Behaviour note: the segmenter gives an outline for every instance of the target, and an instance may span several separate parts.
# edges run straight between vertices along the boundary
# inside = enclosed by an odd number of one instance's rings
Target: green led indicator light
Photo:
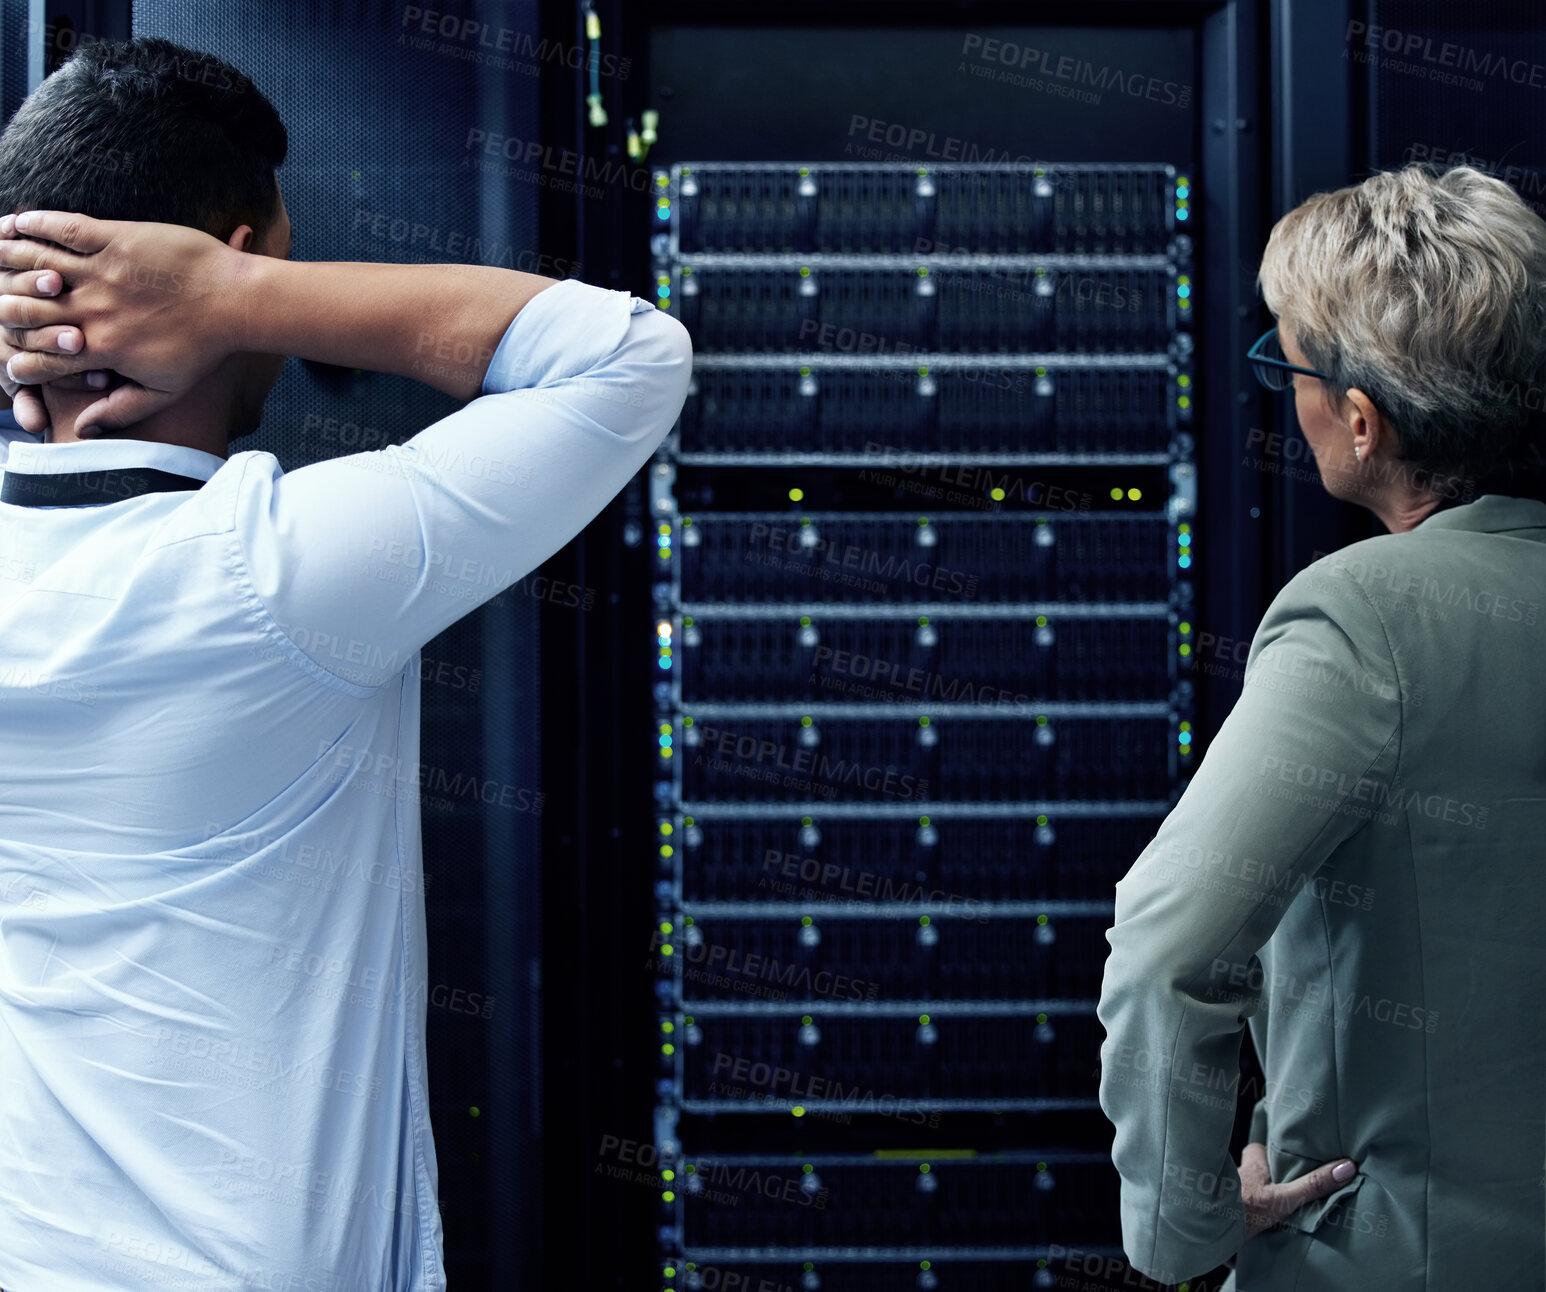
[[[930,823],[930,817],[924,816],[919,818],[919,824],[922,826],[928,826]]]
[[[801,921],[802,927],[809,927],[813,922],[810,916],[806,915],[801,917]]]
[[[1048,1015],[1045,1013],[1039,1013],[1037,1016],[1037,1022],[1040,1024],[1048,1022]]]
[[[1111,488],[1110,495],[1113,500],[1121,501],[1124,492],[1119,488]]]
[[[1046,825],[1048,822],[1048,817],[1044,814],[1037,815],[1037,825]]]
[[[813,1017],[809,1015],[804,1015],[802,1018],[802,1025],[809,1026],[813,1023]]]
[[[1038,1162],[1036,1168],[1038,1172],[1045,1172],[1047,1169],[1047,1164],[1044,1162]]]
[[[919,1016],[919,1023],[922,1025],[928,1025],[930,1016],[925,1014]]]
[[[918,720],[918,725],[921,727],[928,727],[930,724],[930,718],[927,716],[921,716]]]
[[[807,1163],[802,1166],[802,1173],[807,1174],[812,1173],[814,1168],[812,1164]]]
[[[674,1191],[668,1190],[662,1193],[663,1202],[664,1201],[668,1203],[674,1202],[675,1198]]]
[[[1005,496],[1005,492],[1001,487],[996,487],[991,490],[991,496],[994,501],[1002,501]]]
[[[808,728],[812,726],[813,722],[812,718],[809,716],[803,716],[801,719],[801,727]]]
[[[476,1106],[471,1106],[468,1111],[469,1116],[475,1119],[481,1116],[481,1112],[480,1108]]]
[[[1048,922],[1048,918],[1044,913],[1037,916],[1037,925],[1046,925]]]
[[[662,944],[661,950],[663,955],[670,956],[674,954],[674,947],[668,943],[666,944]]]
[[[792,1116],[799,1118],[804,1116],[805,1110],[803,1106],[796,1106],[790,1109]]]
[[[799,622],[801,627],[807,627],[811,625],[811,620],[809,616],[802,616]],[[810,823],[807,817],[806,824]]]
[[[667,1181],[673,1181],[675,1177],[675,1171],[667,1169],[662,1172],[662,1178]]]
[[[663,1033],[670,1034],[674,1032],[674,1023],[668,1020],[661,1022],[661,1030]]]
[[[920,1174],[928,1174],[930,1171],[930,1165],[927,1163],[921,1163],[919,1167]]]
[[[1041,715],[1037,717],[1037,726],[1046,726],[1048,722],[1047,716]]]
[[[802,826],[810,826],[814,820],[810,816],[804,816],[801,820]]]

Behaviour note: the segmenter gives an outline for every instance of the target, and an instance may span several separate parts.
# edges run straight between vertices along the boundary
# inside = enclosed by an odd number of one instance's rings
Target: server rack
[[[656,1126],[662,1287],[1052,1287],[1060,1256],[1120,1257],[1116,1181],[1094,1092],[1100,1032],[1094,1016],[1114,884],[1168,810],[1191,761],[1194,694],[1189,669],[1197,499],[1194,366],[1196,178],[1170,165],[922,166],[711,161],[658,169],[651,251],[658,306],[678,314],[695,338],[695,377],[681,421],[649,473],[655,554],[657,912],[651,941],[659,1012]]]

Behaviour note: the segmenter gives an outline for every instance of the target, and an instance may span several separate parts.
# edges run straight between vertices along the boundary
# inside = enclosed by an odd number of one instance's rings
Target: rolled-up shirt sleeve
[[[1125,1251],[1138,1270],[1167,1284],[1194,1277],[1222,1264],[1245,1241],[1238,1172],[1228,1149],[1235,1114],[1227,1101],[1209,1097],[1238,1077],[1242,1032],[1260,1002],[1256,955],[1274,932],[1286,908],[1285,894],[1297,894],[1338,845],[1367,823],[1360,814],[1342,810],[1362,782],[1393,782],[1399,765],[1401,692],[1394,656],[1376,608],[1351,576],[1330,558],[1300,573],[1272,603],[1250,647],[1241,697],[1219,731],[1182,797],[1116,889],[1115,918],[1097,1013],[1107,1035],[1102,1048],[1100,1104],[1115,1126],[1113,1158],[1121,1177],[1121,1222]]]
[[[565,280],[536,294],[518,311],[491,358],[480,396],[399,446],[345,456],[282,473],[269,455],[252,454],[244,468],[233,517],[238,553],[255,594],[293,642],[325,668],[362,685],[385,684],[428,639],[517,581],[574,538],[645,464],[673,426],[686,399],[693,354],[686,329],[677,320],[631,294]]]

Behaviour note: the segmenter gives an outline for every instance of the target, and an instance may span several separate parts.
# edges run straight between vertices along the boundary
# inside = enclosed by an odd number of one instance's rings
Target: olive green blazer
[[[1230,1288],[1243,1292],[1410,1292],[1470,1288],[1543,1289],[1546,1276],[1546,501],[1490,495],[1432,515],[1413,530],[1356,543],[1302,570],[1273,601],[1247,653],[1195,631],[1194,663],[1205,672],[1244,667],[1243,691],[1181,798],[1118,887],[1098,1015],[1105,1029],[1099,1100],[1114,1125],[1124,1249],[1139,1271],[1169,1283],[1199,1275],[1239,1252]],[[1246,1243],[1230,1140],[1237,1094],[1255,1098],[1251,1138],[1265,1142],[1274,1181],[1289,1181],[1332,1159],[1352,1157],[1360,1172],[1337,1192]],[[1247,1025],[1266,1073],[1262,1089],[1240,1090],[1238,1058]]]

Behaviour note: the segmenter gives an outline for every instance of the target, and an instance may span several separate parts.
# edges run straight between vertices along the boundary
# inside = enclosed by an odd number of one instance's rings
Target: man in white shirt
[[[0,242],[0,354],[21,425],[48,435],[0,444],[0,1142],[0,1287],[7,1292],[116,1292],[131,1287],[432,1292],[445,1287],[425,1070],[426,946],[419,819],[419,647],[565,545],[647,461],[685,401],[692,351],[682,325],[630,294],[487,267],[295,264],[275,172],[286,142],[274,110],[234,67],[160,40],[87,46],[31,96],[0,139],[0,212]],[[270,453],[229,451],[229,440],[253,429],[285,355],[417,378],[468,403],[401,445],[283,472]],[[111,150],[133,139],[137,170],[129,184],[85,172],[92,142]],[[177,172],[193,146],[211,149],[206,169]],[[87,387],[88,370],[111,372],[108,387]]]

